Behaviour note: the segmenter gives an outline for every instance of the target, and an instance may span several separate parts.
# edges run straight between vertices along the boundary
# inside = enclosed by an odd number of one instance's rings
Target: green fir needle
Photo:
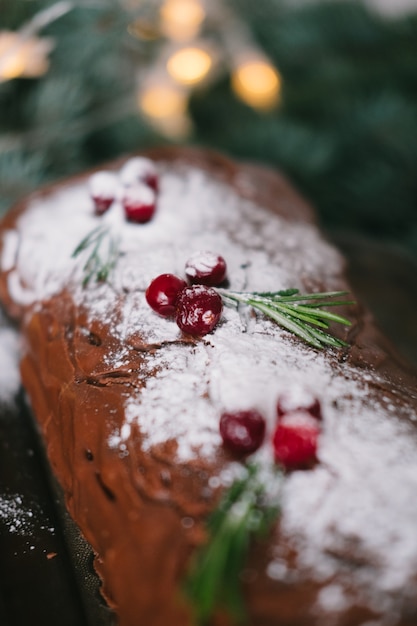
[[[289,289],[284,291],[270,292],[254,292],[250,293],[230,291],[225,289],[217,289],[225,304],[230,306],[247,305],[259,311],[312,346],[321,349],[327,346],[337,348],[349,347],[347,343],[326,332],[332,322],[348,326],[352,325],[349,319],[328,311],[324,311],[323,307],[352,305],[353,301],[341,299],[349,293],[344,291],[324,292],[309,294],[302,294],[296,289]]]
[[[89,249],[89,254],[83,267],[84,278],[82,283],[85,288],[93,277],[97,282],[106,282],[116,264],[119,254],[118,240],[110,235],[108,228],[99,226],[88,233],[85,238],[81,241],[72,253],[72,258],[76,258],[85,251]]]
[[[255,464],[246,465],[244,476],[235,480],[223,495],[219,504],[208,520],[207,528],[208,538],[206,543],[195,555],[186,584],[186,593],[194,607],[196,620],[199,625],[205,625],[217,609],[224,609],[232,615],[237,623],[243,623],[246,618],[245,605],[241,589],[240,576],[245,564],[249,548],[253,539],[265,536],[278,516],[280,510],[278,498],[276,502],[268,502],[265,497],[265,481],[261,481],[261,468]],[[273,478],[281,484],[281,474],[277,469]]]

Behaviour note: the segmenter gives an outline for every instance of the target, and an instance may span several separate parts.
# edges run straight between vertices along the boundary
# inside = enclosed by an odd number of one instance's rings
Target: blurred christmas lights
[[[127,31],[142,46],[150,46],[141,67],[137,97],[139,109],[149,122],[161,132],[175,138],[184,138],[192,127],[187,111],[189,99],[194,90],[214,80],[220,75],[230,73],[232,88],[236,96],[252,107],[265,112],[277,105],[280,99],[281,77],[270,61],[261,54],[242,20],[221,0],[120,0],[132,16]],[[37,14],[17,32],[0,31],[0,83],[18,77],[40,77],[48,70],[49,64],[48,56],[54,45],[51,39],[38,37],[39,31],[45,26],[63,15],[73,8],[74,3],[66,0],[60,0]]]
[[[166,0],[162,5],[160,9],[161,28],[166,36],[175,41],[188,41],[198,36],[201,27],[206,15],[205,11],[199,0]]]
[[[180,140],[188,136],[191,131],[191,122],[187,114],[188,92],[172,82],[167,81],[164,76],[157,78],[151,75],[150,79],[139,85],[138,94],[138,104],[140,109],[150,124],[162,134],[174,140]]]
[[[212,59],[209,52],[200,47],[186,47],[174,52],[169,58],[166,66],[169,74],[174,80],[181,84],[188,85],[194,85],[204,80],[210,71],[212,64]]]
[[[274,67],[269,62],[262,59],[253,59],[242,62],[232,73],[232,87],[237,96],[252,107],[267,110],[275,107],[279,100],[281,85],[281,80],[280,76]]]
[[[54,46],[53,41],[48,38],[41,38],[33,37],[24,39],[17,33],[6,31],[0,33],[0,82],[2,82],[19,77],[26,77],[33,78],[41,76],[46,73],[49,67],[48,55]]]
[[[143,41],[154,39],[153,32],[165,35],[165,41],[160,45],[151,66],[147,68],[145,85],[139,85],[138,103],[140,109],[151,124],[161,132],[172,137],[183,138],[192,128],[187,112],[189,98],[194,90],[217,78],[222,73],[231,75],[231,86],[235,94],[248,105],[261,111],[271,110],[280,102],[281,78],[279,73],[270,61],[258,49],[245,25],[222,0],[160,0],[142,4],[142,21],[136,18],[128,29],[130,33]],[[144,20],[153,25],[151,37],[143,28]]]
[[[163,118],[182,115],[186,112],[187,104],[187,95],[179,89],[164,82],[158,83],[155,82],[148,85],[139,92],[139,103],[142,110],[145,114],[151,118]]]
[[[38,13],[17,32],[0,31],[0,83],[20,77],[31,78],[39,77],[46,73],[49,67],[48,56],[54,46],[52,38],[40,38],[36,36],[41,29],[69,12],[73,7],[73,3],[62,0]]]

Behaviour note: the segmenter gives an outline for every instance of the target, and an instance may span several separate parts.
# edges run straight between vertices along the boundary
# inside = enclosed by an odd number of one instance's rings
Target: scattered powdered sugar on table
[[[33,510],[26,508],[23,504],[23,497],[18,494],[11,495],[4,495],[0,496],[0,519],[10,532],[20,534],[22,535],[29,534],[33,525]]]
[[[4,494],[0,496],[0,523],[5,526],[9,532],[24,536],[32,534],[36,525],[35,519],[37,514],[36,506],[25,503],[24,495],[16,494]],[[56,532],[53,527],[39,526],[43,530],[47,530],[52,533]]]
[[[185,462],[197,455],[212,456],[221,442],[218,430],[220,412],[256,408],[267,418],[266,444],[258,458],[272,462],[271,434],[276,420],[276,404],[279,394],[292,387],[305,387],[320,399],[324,420],[319,452],[320,464],[314,471],[293,473],[284,481],[282,530],[297,550],[300,566],[324,582],[337,574],[341,580],[322,592],[318,602],[332,610],[344,610],[348,601],[343,581],[344,563],[356,582],[356,594],[372,590],[366,599],[379,605],[384,596],[384,609],[393,616],[397,594],[411,597],[417,575],[417,434],[410,424],[415,415],[404,407],[405,420],[395,416],[390,398],[377,396],[374,384],[386,385],[377,373],[360,371],[337,360],[332,352],[316,352],[260,316],[252,316],[248,310],[226,309],[217,330],[194,344],[185,344],[175,323],[157,316],[146,304],[144,293],[150,281],[160,273],[184,274],[185,261],[198,250],[210,250],[225,257],[231,289],[265,291],[294,287],[302,289],[304,280],[319,278],[325,289],[338,289],[343,263],[338,253],[322,239],[314,226],[286,221],[241,198],[228,185],[209,179],[208,174],[189,167],[170,167],[160,164],[160,191],[155,219],[142,226],[127,224],[118,201],[102,218],[95,217],[85,182],[73,184],[37,200],[20,219],[18,229],[25,234],[24,238],[9,230],[3,243],[2,266],[10,270],[9,287],[13,298],[22,303],[44,299],[70,285],[77,302],[86,306],[92,319],[104,320],[120,343],[120,349],[106,357],[108,367],[119,368],[128,362],[138,337],[155,348],[142,356],[141,375],[147,384],[139,391],[133,391],[126,401],[125,422],[120,432],[113,432],[108,445],[123,452],[134,423],[141,430],[145,450],[171,439],[176,440],[178,461]],[[109,283],[82,289],[82,259],[71,259],[71,253],[87,233],[102,223],[120,237],[121,255]],[[278,553],[267,569],[272,577],[285,579],[287,572]]]

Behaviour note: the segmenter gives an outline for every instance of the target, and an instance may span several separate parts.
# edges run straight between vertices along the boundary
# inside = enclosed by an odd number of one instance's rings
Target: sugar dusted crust
[[[417,503],[414,497],[417,485],[417,378],[395,356],[360,306],[344,311],[352,320],[348,350],[316,352],[264,319],[228,310],[214,332],[199,340],[182,335],[173,322],[157,317],[146,304],[143,293],[153,276],[166,272],[183,275],[185,261],[197,250],[212,250],[227,258],[229,282],[234,289],[264,290],[294,287],[309,291],[345,289],[344,260],[321,236],[309,207],[279,175],[255,166],[238,165],[206,151],[174,148],[152,152],[161,179],[160,191],[155,219],[143,226],[126,224],[117,205],[102,218],[94,217],[85,175],[37,193],[9,214],[2,222],[0,293],[7,311],[20,321],[25,346],[22,361],[22,377],[44,437],[51,465],[64,491],[68,509],[97,554],[96,569],[103,581],[103,593],[122,626],[191,624],[190,609],[179,591],[191,552],[204,540],[204,522],[235,468],[234,460],[223,450],[217,428],[221,411],[257,408],[266,416],[269,434],[273,428],[275,400],[284,389],[300,384],[320,397],[324,419],[318,465],[313,471],[295,472],[285,479],[281,518],[268,542],[253,547],[244,583],[251,623],[257,626],[288,625],[360,625],[368,623],[408,626],[417,622]],[[81,239],[99,223],[107,223],[120,237],[122,254],[108,283],[82,288],[81,264],[70,255]],[[272,463],[269,436],[257,457],[260,463]],[[215,624],[227,624],[226,616],[217,616]],[[122,161],[110,166],[117,172]]]

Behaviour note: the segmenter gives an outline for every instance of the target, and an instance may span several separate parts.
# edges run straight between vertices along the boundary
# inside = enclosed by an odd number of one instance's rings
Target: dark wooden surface
[[[32,625],[53,626],[88,626],[63,530],[62,522],[47,475],[44,459],[34,425],[21,392],[14,405],[0,408],[0,497],[13,497],[17,494],[21,498],[25,510],[32,512],[32,517],[26,519],[21,532],[11,532],[7,521],[0,518],[0,626],[27,626]]]
[[[379,326],[391,341],[402,356],[417,368],[417,262],[402,250],[392,245],[353,234],[341,233],[330,233],[329,236],[343,252],[348,260],[348,275],[352,285],[359,299],[372,311]]]

